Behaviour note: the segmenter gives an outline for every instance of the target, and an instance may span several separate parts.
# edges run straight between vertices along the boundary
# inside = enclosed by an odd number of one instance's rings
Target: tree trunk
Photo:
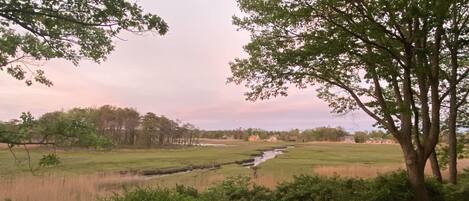
[[[451,91],[450,100],[450,109],[448,123],[448,134],[449,158],[448,162],[449,170],[449,181],[452,185],[457,183],[457,148],[456,127],[457,108],[456,103],[456,91],[455,89]]]
[[[437,159],[435,151],[433,151],[429,158],[430,160],[433,175],[441,184],[442,180],[443,182],[442,177],[439,164]]]
[[[409,152],[411,153],[405,153],[406,162],[407,174],[409,181],[414,189],[415,193],[415,201],[430,201],[430,199],[427,190],[425,186],[425,178],[424,174],[425,160],[420,160],[417,153],[414,151]]]
[[[458,28],[459,24],[458,19],[458,14],[461,10],[453,4],[452,11],[452,31],[451,39],[448,43],[450,51],[451,61],[451,74],[449,82],[450,86],[450,105],[448,123],[448,135],[449,157],[448,165],[449,167],[449,182],[453,184],[457,184],[457,140],[456,136],[457,124],[456,125],[457,117],[457,112],[458,108],[457,104],[457,89],[458,85],[457,83],[458,77],[457,73],[459,68],[458,57],[458,51],[460,48],[460,33],[461,29]]]

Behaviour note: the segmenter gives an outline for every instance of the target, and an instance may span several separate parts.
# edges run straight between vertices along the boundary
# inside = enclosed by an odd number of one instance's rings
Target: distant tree
[[[159,129],[158,134],[158,144],[160,145],[164,145],[169,137],[173,135],[177,132],[178,127],[178,123],[164,116],[162,116],[158,118]]]
[[[370,137],[368,133],[366,132],[360,131],[358,131],[354,133],[354,139],[356,143],[365,143],[368,139]]]
[[[118,34],[125,30],[134,33],[139,33],[147,31],[155,31],[161,35],[167,32],[168,26],[159,16],[152,14],[145,14],[140,6],[135,3],[131,3],[125,0],[96,0],[92,1],[72,0],[63,1],[49,0],[32,1],[28,0],[0,0],[0,70],[5,71],[18,80],[25,80],[26,84],[30,85],[35,81],[51,87],[52,83],[44,74],[44,70],[39,69],[35,70],[31,67],[36,66],[36,60],[63,59],[71,61],[76,66],[82,57],[100,63],[114,48],[112,38],[118,38]]]
[[[294,86],[302,89],[317,84],[319,97],[328,102],[333,111],[337,113],[346,113],[353,110],[360,109],[374,119],[377,126],[385,129],[400,143],[404,156],[409,180],[415,190],[416,200],[426,201],[430,199],[424,184],[424,169],[429,156],[433,153],[440,135],[441,103],[452,90],[444,81],[445,74],[451,75],[450,71],[456,72],[459,78],[450,85],[468,88],[460,83],[469,76],[467,65],[456,66],[456,71],[451,70],[443,65],[444,51],[448,50],[444,44],[445,28],[455,23],[450,16],[460,16],[457,21],[463,23],[456,25],[467,29],[468,15],[467,9],[453,9],[459,5],[467,6],[467,0],[401,1],[366,1],[320,0],[283,1],[271,0],[238,0],[239,7],[246,14],[241,17],[234,17],[234,23],[243,29],[251,32],[251,42],[244,47],[249,56],[245,59],[236,59],[231,65],[233,76],[228,80],[239,84],[243,84],[251,90],[246,95],[249,100],[265,99],[281,95],[287,95],[287,88]],[[467,48],[467,45],[460,45],[457,51]]]
[[[370,132],[369,131],[369,136],[370,138],[381,139],[394,139],[393,135],[390,134],[381,130],[374,130]]]
[[[128,108],[124,108],[122,113],[123,117],[123,123],[124,131],[123,133],[125,141],[125,144],[134,145],[136,140],[136,136],[137,130],[136,130],[140,123],[139,121],[140,119],[140,114],[134,109]]]
[[[75,116],[70,113],[60,112],[54,112],[50,113],[47,113],[41,116],[37,121],[36,132],[40,134],[41,138],[41,142],[53,143],[55,146],[74,147],[90,147],[98,149],[103,148],[108,148],[112,146],[111,140],[103,136],[98,136],[94,124],[86,118]]]
[[[31,157],[28,146],[31,145],[45,145],[75,147],[109,148],[112,144],[110,140],[96,135],[95,128],[93,124],[82,118],[77,118],[62,112],[58,112],[46,113],[38,119],[35,118],[28,112],[21,114],[20,118],[21,119],[6,123],[0,123],[0,143],[6,143],[15,161],[19,161],[13,149],[15,147],[21,147],[26,151],[28,159],[28,165],[31,171],[34,172],[31,162]],[[45,164],[46,159],[59,159],[51,156],[41,161]]]
[[[142,129],[143,133],[146,137],[146,139],[147,147],[151,147],[152,145],[156,140],[155,138],[160,130],[160,126],[158,117],[153,113],[149,112],[142,117]]]
[[[350,134],[341,128],[340,128],[320,127],[319,128],[311,129],[306,130],[302,132],[302,135],[307,139],[311,141],[339,141],[340,138]]]

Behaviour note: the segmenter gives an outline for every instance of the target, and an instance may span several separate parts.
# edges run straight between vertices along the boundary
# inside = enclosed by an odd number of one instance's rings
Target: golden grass
[[[110,175],[91,175],[69,176],[50,175],[48,176],[23,176],[8,178],[3,178],[0,182],[0,201],[9,198],[15,201],[86,201],[95,200],[99,196],[105,196],[121,190],[125,186],[135,186],[141,183],[141,179],[130,176]]]
[[[356,165],[334,166],[317,166],[313,168],[313,173],[323,176],[335,176],[337,175],[345,177],[371,178],[383,173],[394,171],[401,169],[405,169],[404,164],[391,164],[387,165]],[[463,159],[458,161],[458,170],[462,170],[469,167],[469,159]],[[431,165],[428,162],[425,170],[426,174],[430,176],[432,175]],[[448,178],[449,173],[447,169],[441,172],[444,179]]]
[[[252,171],[247,169],[241,172],[234,166],[229,166],[224,169],[213,171],[198,171],[186,174],[181,174],[169,176],[157,177],[150,180],[137,176],[111,174],[77,175],[79,176],[67,175],[27,176],[5,177],[1,177],[0,184],[0,201],[9,198],[15,201],[89,201],[96,200],[96,198],[110,195],[115,192],[120,192],[125,187],[130,188],[138,186],[152,186],[173,187],[177,184],[182,184],[195,187],[199,190],[204,190],[215,183],[220,182],[230,176],[241,175],[253,177]],[[376,175],[396,170],[405,166],[397,164],[390,164],[388,165],[357,165],[335,166],[317,166],[311,169],[311,174],[316,174],[324,176],[337,176],[367,178],[375,177]],[[260,171],[256,178],[252,178],[255,183],[269,188],[273,188],[280,182],[291,180],[291,176],[274,174]],[[469,159],[459,160],[458,169],[469,168]],[[431,167],[426,167],[427,174],[431,176]],[[448,173],[446,169],[443,173],[444,177],[447,177]]]
[[[392,164],[390,165],[378,165],[380,166],[372,165],[357,165],[335,166],[318,166],[312,169],[314,173],[323,176],[338,176],[349,177],[370,178],[375,177],[380,174],[397,170],[405,166],[398,164]]]

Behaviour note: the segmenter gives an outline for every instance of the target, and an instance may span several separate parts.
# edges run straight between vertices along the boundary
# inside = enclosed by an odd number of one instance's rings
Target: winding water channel
[[[254,167],[259,165],[267,161],[275,158],[279,155],[283,154],[286,149],[286,148],[282,149],[278,149],[270,150],[262,152],[262,155],[255,157],[254,160],[253,165]]]
[[[225,165],[236,164],[242,165],[242,166],[251,168],[252,167],[256,167],[263,163],[267,161],[275,158],[279,155],[284,154],[286,149],[293,147],[289,146],[285,147],[274,148],[267,150],[262,150],[260,154],[253,155],[254,157],[250,159],[229,162],[221,164],[203,165],[198,165],[176,168],[162,169],[141,171],[139,174],[143,176],[147,179],[164,176],[187,173],[199,170],[213,170],[221,168]]]

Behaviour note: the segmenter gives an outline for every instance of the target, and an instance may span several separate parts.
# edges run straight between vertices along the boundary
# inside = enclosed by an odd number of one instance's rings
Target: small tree
[[[367,132],[359,131],[357,132],[355,132],[354,135],[354,139],[356,143],[365,143],[370,137]]]

